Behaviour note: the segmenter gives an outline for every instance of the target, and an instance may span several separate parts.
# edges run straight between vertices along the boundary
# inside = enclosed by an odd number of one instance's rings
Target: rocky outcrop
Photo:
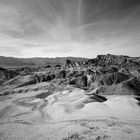
[[[70,85],[74,85],[78,87],[84,88],[87,87],[88,83],[87,82],[88,78],[87,80],[87,76],[79,76],[81,77],[76,77],[71,79],[69,83]]]
[[[50,67],[52,66],[49,65],[45,66],[45,68],[52,68]]]
[[[109,85],[116,84],[120,83],[129,79],[129,75],[124,74],[119,72],[111,74],[106,74],[102,75],[98,78],[97,78],[95,82],[96,82],[96,81],[102,85]]]
[[[13,88],[19,87],[26,86],[43,82],[56,82],[62,85],[72,85],[77,87],[80,88],[88,90],[94,90],[96,94],[125,94],[129,91],[133,94],[139,94],[139,83],[140,71],[139,58],[134,58],[126,56],[120,56],[108,54],[109,55],[99,55],[94,59],[90,59],[87,64],[87,62],[84,63],[80,61],[71,60],[67,59],[65,66],[55,65],[50,67],[50,64],[46,67],[30,67],[32,68],[26,67],[20,68],[18,72],[20,75],[12,79],[11,74],[9,79],[7,75],[7,78],[10,81],[2,81],[6,87],[15,87]],[[3,72],[7,72],[6,70],[1,68],[0,71]]]
[[[138,67],[140,66],[140,61],[139,57],[131,57],[120,55],[116,55],[109,54],[105,55],[98,55],[97,58],[93,59],[89,59],[88,61],[88,65],[91,65],[104,67],[113,65],[121,67],[127,67],[131,68]]]
[[[124,83],[123,82],[123,87],[124,87],[128,89],[137,95],[140,95],[140,77],[133,77],[133,78],[129,80]]]
[[[19,74],[16,72],[11,70],[3,69],[5,68],[0,68],[0,85],[9,80],[17,76]]]
[[[61,70],[55,73],[55,78],[59,79],[62,78],[66,78],[67,72],[65,70]]]
[[[67,68],[78,67],[82,64],[80,62],[76,61],[72,60],[74,61],[70,60],[67,59],[66,62],[65,67]]]

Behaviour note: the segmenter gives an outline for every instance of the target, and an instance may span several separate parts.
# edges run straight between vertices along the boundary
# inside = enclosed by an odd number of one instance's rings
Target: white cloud
[[[92,16],[92,14],[89,17],[88,12],[84,15],[88,17],[83,17],[84,14],[80,16],[80,13],[83,7],[78,5],[83,3],[73,1],[67,4],[63,1],[58,4],[55,0],[55,5],[52,5],[52,1],[47,1],[41,0],[37,1],[31,0],[11,0],[10,2],[0,3],[0,55],[12,56],[19,57],[44,57],[67,56],[94,57],[98,54],[107,53],[120,53],[132,55],[139,55],[138,52],[134,48],[138,49],[140,37],[139,30],[139,20],[135,21],[131,21],[128,14],[125,19],[119,15],[119,19],[115,20],[115,17],[113,21],[108,17],[104,19],[98,20],[92,19],[92,22],[83,21],[84,19]],[[139,10],[138,10],[131,15],[132,19],[134,14],[135,16]],[[97,17],[93,9],[92,13]],[[129,22],[127,21],[129,17]],[[78,9],[75,8],[78,7]]]

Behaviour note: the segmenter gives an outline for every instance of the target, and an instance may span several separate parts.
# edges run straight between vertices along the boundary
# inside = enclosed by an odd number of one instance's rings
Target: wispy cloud
[[[42,57],[69,56],[73,56],[94,57],[98,54],[105,53],[110,53],[130,55],[137,56],[139,55],[138,50],[140,51],[139,47],[140,43],[140,1],[136,0],[116,0],[108,0],[104,1],[100,0],[60,0],[62,1],[54,0],[9,0],[1,0],[0,3],[0,55],[12,56],[19,57]]]

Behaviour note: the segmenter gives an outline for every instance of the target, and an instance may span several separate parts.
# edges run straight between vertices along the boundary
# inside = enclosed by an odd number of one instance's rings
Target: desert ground
[[[36,71],[32,74],[26,69],[17,75],[14,73],[15,76],[5,81],[4,69],[1,70],[1,79],[3,78],[4,82],[0,88],[0,140],[140,140],[140,99],[139,92],[140,94],[139,86],[139,71],[132,70],[128,71],[124,68],[119,70],[114,69],[110,73],[110,65],[106,73],[101,73],[97,74],[98,69],[97,66],[89,69],[84,67],[81,71],[84,71],[84,75],[81,80],[81,75],[75,76],[75,72],[77,74],[82,73],[79,69],[80,66],[71,66],[65,69],[57,68],[55,75],[58,78],[51,79],[52,73],[48,73],[48,67],[47,70]],[[94,80],[91,83],[91,74]],[[64,70],[68,72],[64,76]],[[83,78],[86,74],[87,79]],[[49,72],[53,70],[49,68]],[[44,79],[44,74],[47,76]]]

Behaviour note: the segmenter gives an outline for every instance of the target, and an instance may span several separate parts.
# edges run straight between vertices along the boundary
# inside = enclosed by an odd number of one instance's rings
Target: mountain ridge
[[[0,56],[0,67],[9,67],[20,66],[18,67],[23,66],[36,66],[49,65],[47,64],[52,65],[58,65],[56,64],[64,65],[67,59],[78,61],[84,61],[88,60],[87,58],[77,57],[57,57],[53,58],[45,57],[47,58],[40,57],[26,58],[22,58],[10,57]]]
[[[53,57],[55,58],[47,57],[38,57],[24,58],[8,57],[4,56],[0,56],[0,67],[11,67],[18,66],[16,67],[29,66],[36,66],[53,65],[65,65],[66,61],[69,60],[80,62],[86,62],[90,64],[92,63],[96,63],[98,60],[98,64],[96,65],[100,65],[99,61],[100,62],[103,63],[107,60],[108,62],[108,58],[111,62],[113,60],[117,61],[115,60],[121,60],[128,61],[126,60],[138,61],[139,64],[140,60],[140,57],[131,57],[126,55],[122,55],[106,54],[100,54],[102,55],[97,55],[97,57],[96,58],[92,58],[76,57],[69,56],[67,57]]]

